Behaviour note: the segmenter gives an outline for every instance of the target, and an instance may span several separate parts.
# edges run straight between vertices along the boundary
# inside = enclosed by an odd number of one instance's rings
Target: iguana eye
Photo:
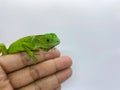
[[[47,41],[49,44],[50,40],[51,39],[46,39],[46,43]]]

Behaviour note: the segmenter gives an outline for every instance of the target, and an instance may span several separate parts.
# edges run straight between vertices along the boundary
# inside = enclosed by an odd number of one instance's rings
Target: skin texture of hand
[[[35,63],[31,60],[30,59],[26,53],[24,52],[16,54],[1,56],[0,59],[0,90],[61,90],[61,86],[62,82],[63,82],[71,76],[72,72],[71,68],[70,67],[72,63],[71,58],[67,56],[60,56],[60,52],[58,50],[54,49],[47,52],[39,52],[41,51],[35,52],[37,59],[38,57],[39,63],[37,64],[33,64]]]

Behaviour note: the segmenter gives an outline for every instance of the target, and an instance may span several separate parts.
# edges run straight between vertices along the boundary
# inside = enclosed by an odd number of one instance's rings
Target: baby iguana
[[[0,53],[2,53],[2,55],[12,54],[20,52],[27,52],[27,53],[29,56],[30,57],[34,60],[35,64],[37,62],[37,58],[35,56],[34,52],[35,50],[39,50],[39,49],[44,51],[48,51],[53,48],[60,43],[60,41],[56,34],[54,33],[46,33],[48,34],[39,35],[27,36],[20,39],[14,42],[10,45],[8,49],[6,47],[2,42],[0,45]]]

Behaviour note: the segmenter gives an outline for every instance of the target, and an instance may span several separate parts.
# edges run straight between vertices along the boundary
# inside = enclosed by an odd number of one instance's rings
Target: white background
[[[40,34],[46,33],[49,32],[53,32],[57,33],[61,40],[61,43],[57,48],[61,51],[62,55],[69,55],[73,60],[73,66],[72,64],[73,73],[72,77],[62,85],[62,90],[120,90],[120,0],[0,0],[0,42],[6,43],[7,47],[10,43],[19,38],[27,35]]]

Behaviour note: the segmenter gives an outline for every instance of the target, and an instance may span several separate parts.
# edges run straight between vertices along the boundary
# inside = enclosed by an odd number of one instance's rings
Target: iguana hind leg
[[[2,53],[2,55],[6,55],[7,53],[7,49],[5,45],[6,44],[0,43],[0,53]]]

